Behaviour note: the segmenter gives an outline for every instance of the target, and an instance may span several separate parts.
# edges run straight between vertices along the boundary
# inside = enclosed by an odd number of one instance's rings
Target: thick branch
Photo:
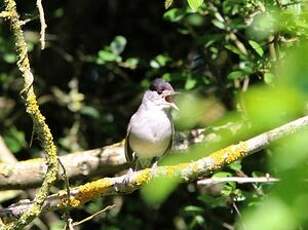
[[[89,177],[97,175],[110,175],[123,170],[123,169],[128,168],[123,151],[123,147],[121,143],[116,144],[96,149],[70,154],[60,157],[61,161],[65,167],[68,178],[74,178]],[[24,189],[39,186],[42,182],[47,169],[45,160],[41,158],[17,162],[16,164],[4,163],[0,163],[0,190],[13,189]],[[61,179],[61,170],[58,174],[58,179]]]
[[[71,189],[70,200],[70,207],[76,207],[80,206],[86,202],[100,196],[131,193],[150,181],[151,179],[156,178],[170,176],[177,177],[183,181],[193,180],[197,178],[211,173],[216,170],[223,168],[224,166],[264,148],[273,142],[287,135],[292,134],[302,128],[308,126],[308,116],[305,116],[282,126],[235,145],[232,145],[213,153],[208,156],[196,161],[189,163],[183,163],[172,166],[162,166],[155,169],[146,169],[128,174],[118,177],[100,179],[75,188]],[[65,191],[60,191],[59,193],[49,196],[44,205],[45,211],[64,207],[67,202],[67,196]],[[0,216],[17,216],[21,213],[26,210],[31,202],[27,203],[18,203],[0,211]]]
[[[67,176],[70,180],[78,178],[87,178],[95,176],[103,176],[112,175],[129,167],[125,159],[123,145],[123,141],[115,144],[91,150],[69,154],[59,157],[65,167]],[[9,163],[0,163],[0,190],[15,189],[23,189],[37,187],[42,183],[46,170],[46,163],[44,159],[39,158],[30,160],[22,161],[13,164]],[[187,149],[189,145],[202,141],[204,137],[204,129],[194,130],[187,133],[181,133],[176,137],[175,149]],[[58,179],[61,179],[62,172],[60,167],[60,171],[58,174]]]

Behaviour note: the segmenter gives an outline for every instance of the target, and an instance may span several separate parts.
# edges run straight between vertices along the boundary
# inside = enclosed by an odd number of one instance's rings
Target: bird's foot
[[[155,174],[156,171],[158,167],[158,161],[155,161],[153,165],[151,167],[151,174]]]
[[[134,170],[131,168],[129,168],[123,180],[124,185],[125,184],[129,184],[131,178],[134,173]]]
[[[116,192],[120,192],[121,188],[122,188],[126,187],[124,186],[130,183],[130,180],[133,174],[134,174],[134,170],[131,168],[129,168],[126,174],[123,176],[124,178],[114,183],[114,188]]]

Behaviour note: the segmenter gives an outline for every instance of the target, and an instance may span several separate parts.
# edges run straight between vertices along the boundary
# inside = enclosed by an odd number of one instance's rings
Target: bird
[[[171,84],[157,77],[151,84],[148,90],[145,91],[142,101],[138,109],[131,117],[128,125],[126,138],[125,139],[125,155],[127,162],[135,162],[135,169],[137,170],[157,165],[157,159],[169,151],[172,146],[173,138],[175,130],[174,129],[174,125],[171,113],[172,109],[178,110],[174,100],[174,95],[177,94],[174,90]]]

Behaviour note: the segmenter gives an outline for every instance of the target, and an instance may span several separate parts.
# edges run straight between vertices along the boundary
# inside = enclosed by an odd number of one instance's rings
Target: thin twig
[[[43,51],[45,48],[45,31],[47,27],[45,20],[43,7],[42,4],[42,0],[37,0],[36,3],[39,13],[40,22],[41,26],[40,36],[41,48]]]
[[[107,211],[115,207],[115,204],[111,205],[110,205],[99,211],[84,219],[78,222],[73,223],[73,226],[77,226],[88,221],[92,219],[98,215]]]
[[[246,226],[244,224],[241,220],[242,216],[235,202],[233,200],[232,205],[233,207],[239,217],[239,222],[241,226],[242,224],[242,229],[245,230],[247,230]]]
[[[272,183],[280,181],[278,178],[270,177],[213,177],[211,178],[203,179],[198,181],[197,184],[200,185],[210,185],[222,183],[231,182],[235,182],[240,184],[249,183]]]
[[[64,213],[66,224],[66,229],[67,229],[71,230],[72,228],[71,226],[72,220],[70,216],[69,208],[70,206],[70,188],[69,179],[68,179],[65,167],[61,161],[59,157],[58,160],[59,164],[62,169],[62,176],[64,180],[65,187],[67,196],[67,203],[65,208],[64,209]]]

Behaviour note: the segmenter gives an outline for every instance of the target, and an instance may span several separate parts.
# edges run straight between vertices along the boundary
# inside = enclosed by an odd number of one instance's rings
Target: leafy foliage
[[[152,78],[161,77],[171,82],[182,95],[176,100],[182,112],[174,114],[177,130],[186,130],[194,128],[206,128],[206,132],[214,134],[204,142],[192,149],[180,159],[170,158],[165,162],[189,161],[205,155],[214,150],[277,126],[306,113],[308,81],[307,3],[293,0],[227,0],[223,1],[217,0],[166,0],[165,5],[159,1],[93,1],[43,1],[48,26],[47,49],[40,51],[39,32],[40,27],[34,2],[17,2],[22,18],[30,20],[23,26],[28,44],[40,104],[53,132],[61,154],[102,146],[121,140],[125,135],[128,119],[138,106],[143,90],[148,87]],[[308,223],[305,208],[307,201],[305,178],[307,178],[306,159],[308,155],[305,147],[307,130],[273,145],[263,153],[232,164],[221,172],[215,172],[214,177],[272,175],[282,178],[282,183],[275,185],[256,184],[244,185],[229,182],[207,186],[198,186],[194,184],[178,185],[176,178],[165,178],[146,187],[139,193],[121,197],[101,198],[88,204],[81,210],[72,210],[73,220],[78,220],[101,209],[110,203],[119,204],[117,208],[82,225],[81,229],[211,229],[237,228],[242,229],[305,229]],[[0,107],[1,133],[10,149],[19,160],[32,158],[40,153],[35,140],[29,149],[33,123],[26,117],[19,95],[22,85],[15,63],[14,43],[3,19],[0,31]],[[62,229],[63,221],[57,213],[57,221],[47,223],[54,229]],[[243,128],[232,130],[228,124],[242,124]]]

